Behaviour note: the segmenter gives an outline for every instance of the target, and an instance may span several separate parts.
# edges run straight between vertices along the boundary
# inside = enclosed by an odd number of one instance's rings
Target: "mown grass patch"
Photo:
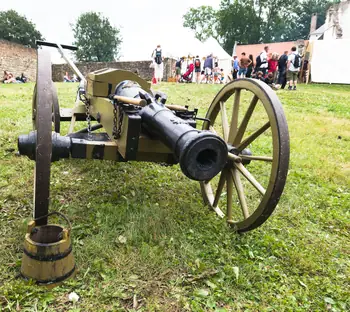
[[[149,163],[121,163],[75,160],[63,160],[52,165],[51,194],[51,209],[61,211],[69,217],[73,224],[73,249],[78,269],[77,276],[51,291],[23,281],[19,276],[25,227],[31,216],[32,205],[33,161],[15,155],[17,135],[31,131],[31,97],[33,84],[19,85],[0,85],[0,247],[0,308],[5,311],[132,311],[134,305],[141,311],[350,311],[350,258],[349,229],[350,219],[350,86],[298,85],[298,92],[278,91],[288,120],[291,142],[291,161],[287,185],[277,209],[264,225],[255,231],[240,235],[235,234],[203,204],[198,183],[187,179],[177,166],[167,167]],[[184,104],[199,108],[199,115],[204,116],[211,101],[222,86],[166,83],[156,88],[168,94],[169,103]],[[61,107],[71,107],[74,103],[76,84],[57,83]],[[81,297],[76,305],[68,301],[68,294],[73,291]]]

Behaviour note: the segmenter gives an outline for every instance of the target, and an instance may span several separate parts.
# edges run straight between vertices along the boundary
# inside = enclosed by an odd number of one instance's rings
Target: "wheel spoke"
[[[222,193],[223,188],[225,184],[226,178],[226,170],[224,169],[221,173],[217,189],[213,203],[213,207],[215,208],[216,206],[217,208],[218,202]]]
[[[249,216],[248,206],[247,205],[243,187],[243,185],[242,183],[237,169],[232,169],[234,170],[231,170],[232,177],[236,188],[238,197],[240,202],[241,208],[245,219],[247,219]]]
[[[226,177],[227,179],[227,214],[226,212],[227,218],[227,222],[229,222],[229,223],[233,221],[232,219],[232,215],[233,197],[233,186],[234,188],[233,180],[232,176],[229,174],[228,173]]]
[[[241,141],[245,132],[250,119],[254,110],[259,99],[255,94],[244,116],[237,132],[237,134],[233,140],[233,146],[234,146],[238,145]]]
[[[273,160],[273,158],[268,156],[257,156],[253,155],[253,156],[248,155],[244,155],[240,154],[240,155],[236,157],[240,157],[241,159],[250,160],[256,160],[261,161],[272,162]]]
[[[240,99],[241,91],[240,89],[237,89],[234,94],[234,101],[233,106],[232,115],[228,140],[227,142],[233,142],[233,139],[236,137],[238,124],[238,116]]]
[[[240,171],[245,178],[254,186],[261,195],[264,195],[266,191],[261,185],[254,177],[244,166],[242,163],[235,163],[236,168]]]
[[[228,159],[229,159],[236,162],[242,162],[242,158],[240,156],[236,156],[235,154],[228,152]]]
[[[247,138],[237,146],[237,148],[240,152],[241,151],[247,147],[250,144],[263,133],[268,129],[270,128],[270,122],[268,122],[265,124],[259,129]]]
[[[229,133],[229,128],[228,121],[226,113],[226,109],[225,102],[221,101],[220,102],[220,106],[222,122],[223,134],[225,142],[227,142]]]

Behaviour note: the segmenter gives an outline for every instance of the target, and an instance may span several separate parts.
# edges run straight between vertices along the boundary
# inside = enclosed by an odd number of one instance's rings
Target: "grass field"
[[[23,281],[19,276],[26,224],[31,219],[34,163],[25,157],[16,157],[18,135],[31,131],[31,99],[33,84],[17,85],[1,85],[0,93],[0,311],[237,311],[350,311],[350,87],[329,85],[300,85],[298,92],[278,90],[288,121],[291,144],[291,162],[285,191],[275,212],[259,229],[240,235],[236,234],[220,219],[203,205],[199,184],[186,178],[177,166],[167,167],[149,163],[121,163],[75,160],[62,160],[52,165],[51,186],[51,210],[61,211],[69,217],[73,225],[73,250],[78,270],[76,277],[51,290]],[[198,107],[200,115],[204,116],[209,104],[221,86],[185,84],[178,85],[166,83],[156,88],[167,93],[170,102]],[[71,107],[74,102],[76,84],[57,83],[61,107]],[[68,300],[68,293],[75,291],[81,298],[74,304]]]

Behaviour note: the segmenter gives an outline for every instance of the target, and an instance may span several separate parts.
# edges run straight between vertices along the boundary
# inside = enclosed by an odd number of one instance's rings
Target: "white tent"
[[[217,40],[211,37],[204,42],[204,49],[210,53],[213,53],[214,58],[216,58],[218,62],[218,66],[223,69],[226,76],[231,72],[232,66],[232,58],[220,45]]]
[[[178,40],[173,40],[173,44],[168,44],[168,50],[164,52],[166,56],[171,57],[177,59],[183,56],[186,57],[190,56],[196,58],[197,54],[202,61],[202,67],[204,64],[203,58],[207,57],[211,53],[213,54],[214,60],[218,62],[218,66],[223,69],[226,76],[231,72],[232,64],[232,58],[220,45],[214,38],[210,37],[204,43],[195,38],[191,31],[186,30],[181,33],[181,38]],[[191,61],[187,60],[183,62],[182,71],[186,71],[187,66]]]
[[[311,76],[312,82],[325,83],[333,83],[350,84],[350,63],[346,61],[350,53],[350,39],[336,39],[332,40],[317,40],[313,41],[313,49],[311,63]],[[333,60],[329,57],[333,55],[336,50],[336,56]]]
[[[176,34],[176,36],[172,36],[172,41],[168,42],[166,48],[164,45],[164,52],[165,56],[174,58],[176,59],[181,57],[194,56],[198,55],[201,57],[204,52],[204,46],[202,42],[195,38],[192,32],[184,28],[181,32]]]

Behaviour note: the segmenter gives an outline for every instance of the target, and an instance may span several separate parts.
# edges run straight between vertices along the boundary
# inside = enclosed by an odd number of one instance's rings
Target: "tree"
[[[296,11],[298,18],[296,19],[295,36],[302,38],[307,38],[309,34],[310,28],[310,22],[312,14],[317,13],[317,28],[321,26],[325,23],[326,19],[326,13],[329,8],[332,4],[338,3],[341,1],[335,1],[313,0],[305,0],[307,1],[302,1]]]
[[[6,11],[0,11],[0,39],[2,39],[17,43],[24,45],[28,45],[35,48],[35,40],[44,40],[41,33],[36,29],[35,25],[24,16],[19,15],[16,11],[12,10]]]
[[[278,0],[222,0],[218,11],[210,7],[191,8],[184,16],[184,27],[188,27],[194,30],[197,38],[201,40],[206,39],[209,35],[213,35],[222,45],[227,52],[231,53],[235,41],[241,44],[251,44],[287,41],[293,41],[299,39],[308,39],[311,17],[313,13],[319,13],[318,26],[324,24],[326,12],[330,4],[339,2],[339,0],[332,1],[326,0],[296,0],[292,1]]]
[[[108,19],[102,16],[101,13],[89,12],[80,15],[75,25],[72,26],[75,39],[74,45],[76,45],[79,49],[76,54],[78,61],[88,62],[92,61],[105,62],[113,61],[119,57],[118,54],[120,51],[120,45],[122,41],[119,29],[111,25]]]
[[[220,10],[217,12],[218,22],[218,38],[223,44],[223,48],[229,53],[231,53],[235,40],[241,44],[257,43],[261,41],[261,26],[263,21],[256,13],[253,6],[249,4],[249,2],[237,1],[231,2],[227,0],[221,2]]]
[[[195,36],[199,41],[204,41],[211,36],[213,37],[217,37],[217,31],[216,33],[217,24],[218,20],[217,13],[211,6],[201,6],[197,8],[192,8],[183,16],[184,20],[183,26],[191,29],[195,31]]]

